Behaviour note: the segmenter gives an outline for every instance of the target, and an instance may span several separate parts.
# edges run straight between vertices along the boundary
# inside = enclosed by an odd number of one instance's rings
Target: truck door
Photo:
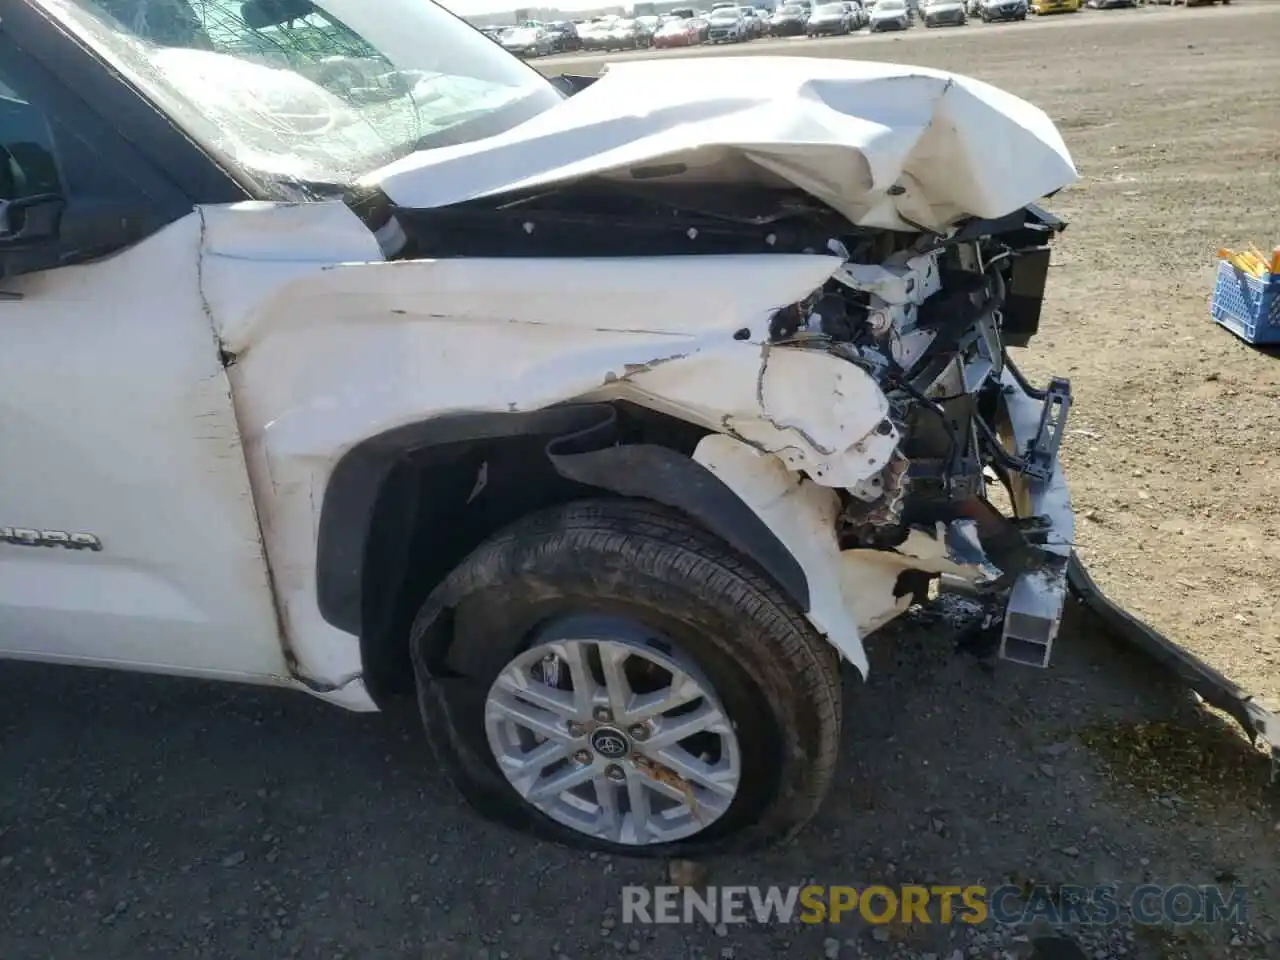
[[[54,73],[13,39],[9,13],[0,24],[0,497],[0,656],[265,682],[287,674],[255,510],[224,368],[204,308],[198,283],[199,217],[179,183],[147,152],[119,133],[120,118],[90,106],[72,63]]]

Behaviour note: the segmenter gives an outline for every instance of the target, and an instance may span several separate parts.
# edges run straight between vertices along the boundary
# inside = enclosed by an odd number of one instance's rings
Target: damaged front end
[[[927,596],[933,586],[977,599],[1004,659],[1047,666],[1065,602],[1074,517],[1057,453],[1072,400],[1068,381],[1054,378],[1043,390],[1028,384],[1008,357],[1007,346],[1025,346],[1038,329],[1052,239],[1066,225],[1034,204],[995,220],[966,219],[944,233],[859,227],[803,192],[715,185],[639,185],[593,180],[427,209],[398,208],[375,190],[352,201],[363,219],[378,234],[389,259],[526,258],[600,263],[600,258],[667,258],[671,265],[734,256],[762,265],[769,256],[802,255],[830,260],[829,279],[803,299],[772,310],[758,327],[742,326],[727,346],[697,342],[659,364],[638,361],[610,374],[594,399],[617,396],[700,411],[713,431],[694,454],[762,518],[805,568],[813,601],[810,618],[851,661],[866,670],[860,639]],[[742,416],[732,400],[689,399],[701,356],[704,381],[723,375],[713,362],[729,345],[754,351],[756,418]],[[821,355],[824,365],[798,363]]]
[[[881,471],[842,492],[836,533],[842,551],[878,549],[929,562],[903,572],[895,589],[923,601],[931,581],[978,599],[986,609],[985,624],[998,634],[1001,657],[1028,665],[1047,667],[1064,608],[1074,523],[1069,493],[1057,456],[1071,405],[1070,382],[1055,377],[1043,390],[1029,384],[1008,356],[1007,345],[1025,346],[1038,327],[1049,258],[1049,240],[1066,225],[1035,205],[1007,218],[964,223],[949,235],[893,236],[891,253],[875,247],[889,239],[883,235],[865,241],[833,240],[846,262],[828,283],[805,302],[778,311],[771,334],[774,343],[828,351],[867,371],[888,399],[891,424],[902,439]]]

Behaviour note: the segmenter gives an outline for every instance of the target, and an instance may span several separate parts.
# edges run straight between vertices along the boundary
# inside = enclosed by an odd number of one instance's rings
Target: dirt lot
[[[839,927],[628,928],[617,921],[622,884],[662,882],[660,866],[586,857],[498,832],[467,813],[430,768],[411,713],[354,717],[296,695],[9,663],[0,679],[0,957],[309,957],[555,960],[637,955],[658,958],[1025,957],[1027,930]],[[1215,249],[1222,244],[1280,244],[1280,91],[1275,74],[1280,5],[1090,13],[1048,22],[757,47],[764,50],[895,59],[959,70],[1016,90],[1046,108],[1062,126],[1083,178],[1052,205],[1073,221],[1060,246],[1044,333],[1023,362],[1035,374],[1068,373],[1079,395],[1066,455],[1081,512],[1081,549],[1104,588],[1253,688],[1280,696],[1280,611],[1270,593],[1280,561],[1280,360],[1242,345],[1205,319]],[[1239,883],[1249,890],[1249,923],[1229,928],[1071,930],[1092,957],[1280,957],[1280,805],[1264,788],[1265,766],[1236,735],[1073,612],[1051,671],[985,666],[949,651],[938,623],[918,617],[874,639],[871,680],[849,703],[842,774],[822,815],[796,842],[761,857],[709,863],[713,883],[829,883]]]

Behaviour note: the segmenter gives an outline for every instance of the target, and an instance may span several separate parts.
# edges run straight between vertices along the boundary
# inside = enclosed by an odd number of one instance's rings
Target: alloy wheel
[[[554,821],[589,836],[626,845],[669,843],[700,833],[727,812],[737,794],[741,775],[741,750],[733,727],[711,688],[693,665],[667,643],[614,639],[621,631],[606,628],[579,632],[575,637],[537,644],[510,661],[493,682],[484,708],[488,743],[506,779],[521,797]]]

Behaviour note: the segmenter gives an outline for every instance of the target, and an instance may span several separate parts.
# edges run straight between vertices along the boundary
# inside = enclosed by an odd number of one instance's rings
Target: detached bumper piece
[[[1073,555],[1067,568],[1071,591],[1082,605],[1096,615],[1115,637],[1129,643],[1175,675],[1207,703],[1231,715],[1241,726],[1256,745],[1261,741],[1271,756],[1271,783],[1280,783],[1280,717],[1262,707],[1245,691],[1191,653],[1173,642],[1144,622],[1126,612],[1102,593],[1077,556]]]

